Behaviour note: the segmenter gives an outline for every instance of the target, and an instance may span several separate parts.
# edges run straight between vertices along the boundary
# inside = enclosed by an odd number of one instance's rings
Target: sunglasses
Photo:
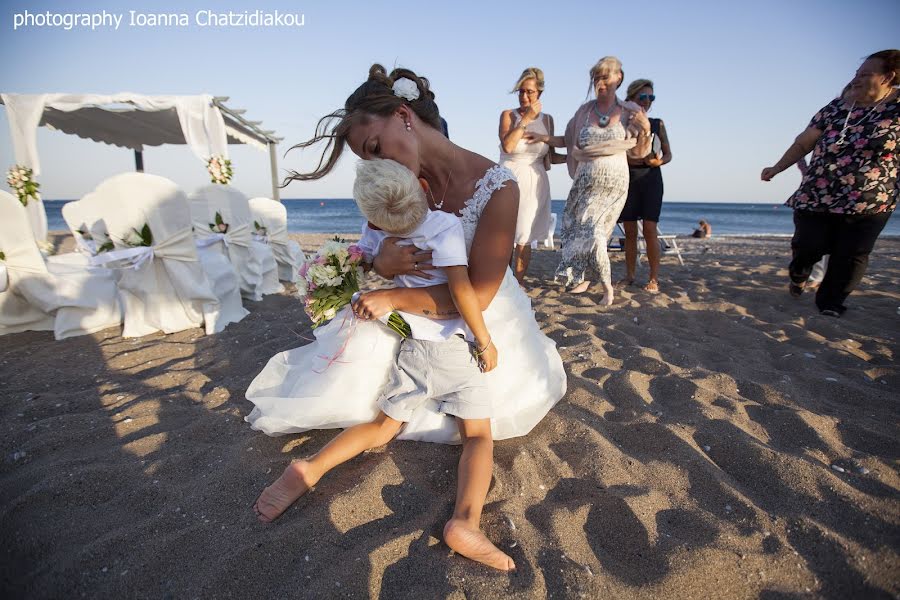
[[[651,102],[655,101],[656,97],[656,96],[652,94],[641,93],[643,94],[639,94],[638,99],[642,101],[648,100],[648,98]]]
[[[521,88],[516,91],[520,95],[525,94],[531,96],[537,95],[539,91],[535,90],[529,90]]]

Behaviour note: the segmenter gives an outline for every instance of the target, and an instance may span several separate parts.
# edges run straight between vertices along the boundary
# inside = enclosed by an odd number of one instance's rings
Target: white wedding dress
[[[331,322],[314,330],[315,342],[280,353],[272,358],[247,389],[246,397],[256,406],[246,418],[253,428],[271,435],[294,433],[312,429],[341,428],[372,420],[378,413],[376,403],[399,349],[399,336],[379,322],[356,320],[346,306]],[[563,396],[566,390],[566,375],[555,343],[540,332],[529,300],[507,268],[503,282],[483,317],[500,354],[498,367],[486,375],[493,404],[492,430],[494,438],[500,440],[527,434]],[[455,418],[437,412],[437,401],[421,406],[401,431],[397,439],[456,444],[460,441]],[[468,250],[471,246],[479,219],[492,194],[514,177],[508,169],[494,165],[477,184],[474,195],[466,204],[460,215]]]

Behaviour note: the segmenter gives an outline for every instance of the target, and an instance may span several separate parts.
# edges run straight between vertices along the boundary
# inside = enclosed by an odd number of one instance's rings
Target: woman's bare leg
[[[448,546],[459,554],[497,569],[505,571],[513,570],[515,565],[512,559],[496,547],[483,533],[480,528],[482,511],[491,480],[493,467],[493,443],[489,419],[473,419],[469,420],[457,419],[459,429],[463,442],[463,449],[458,468],[457,496],[453,516],[444,529],[444,539]]]
[[[514,255],[514,265],[513,269],[515,277],[520,284],[522,284],[530,262],[531,254],[531,245],[516,245]]]
[[[647,256],[650,270],[649,279],[646,289],[654,292],[658,291],[658,274],[660,262],[660,255],[661,251],[658,239],[657,223],[653,221],[645,221],[643,223],[643,230],[647,252]]]
[[[621,283],[630,284],[634,281],[638,256],[638,230],[636,221],[624,221],[623,226],[625,233],[625,252],[626,274]]]
[[[274,483],[265,489],[255,503],[254,509],[262,522],[270,522],[278,517],[292,504],[318,482],[322,476],[336,466],[353,458],[366,450],[384,445],[396,435],[403,423],[387,416],[382,411],[374,421],[354,426],[344,430],[313,456],[305,460],[298,460],[291,463]]]

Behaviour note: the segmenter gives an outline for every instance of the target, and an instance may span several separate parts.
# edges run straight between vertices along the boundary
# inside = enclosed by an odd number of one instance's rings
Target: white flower
[[[304,298],[308,293],[308,285],[305,278],[299,278],[296,284],[297,290],[297,294],[300,298]]]
[[[418,87],[415,82],[407,78],[400,78],[394,82],[392,88],[394,95],[401,97],[409,101],[413,101],[419,98],[420,94]]]
[[[336,310],[334,308],[330,308],[324,312],[323,317],[326,319],[330,319],[334,318],[336,314]]]

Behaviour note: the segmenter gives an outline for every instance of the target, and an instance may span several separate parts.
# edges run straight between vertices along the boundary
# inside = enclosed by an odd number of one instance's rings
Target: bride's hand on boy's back
[[[423,251],[411,245],[407,246],[400,246],[396,243],[402,238],[390,237],[385,239],[379,252],[375,258],[373,264],[375,272],[382,277],[390,279],[398,275],[416,275],[429,280],[433,277],[424,271],[432,268],[431,259],[433,254],[429,251]]]

